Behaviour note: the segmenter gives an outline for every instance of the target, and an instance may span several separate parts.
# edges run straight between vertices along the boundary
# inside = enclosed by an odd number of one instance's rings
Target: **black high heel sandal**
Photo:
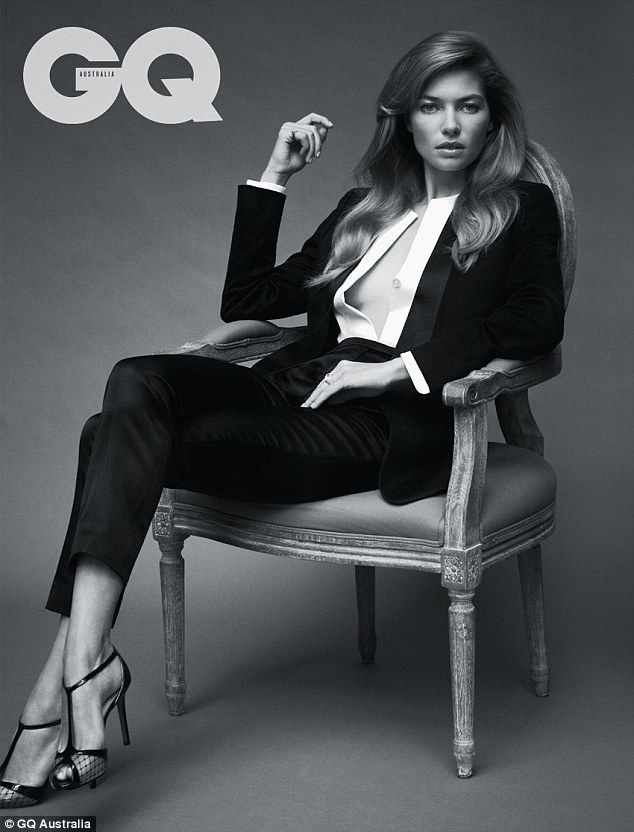
[[[32,806],[41,801],[49,785],[48,776],[41,786],[28,786],[0,779],[0,809],[20,808]],[[4,772],[8,764],[13,751],[23,730],[31,730],[47,728],[62,724],[60,719],[46,723],[31,725],[24,724],[20,719],[12,742],[4,761],[0,767],[0,778]]]
[[[74,684],[68,687],[64,685],[68,706],[68,740],[65,750],[58,753],[49,780],[51,787],[56,790],[76,789],[88,782],[93,789],[106,772],[107,758],[107,749],[77,749],[73,743],[72,730],[72,692],[94,677],[118,656],[123,666],[124,677],[120,687],[114,696],[103,716],[105,724],[110,713],[116,705],[118,713],[124,746],[130,744],[125,703],[125,695],[131,683],[131,675],[127,665],[117,650],[113,648],[112,654],[100,665]],[[60,776],[61,769],[68,766],[72,773],[72,780]]]

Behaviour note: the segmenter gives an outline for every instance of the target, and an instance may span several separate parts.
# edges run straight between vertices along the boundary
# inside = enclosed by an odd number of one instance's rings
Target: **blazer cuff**
[[[246,184],[249,185],[279,192],[280,193],[286,193],[286,187],[275,183],[256,180],[247,179]]]
[[[413,383],[417,391],[422,394],[428,394],[430,390],[425,378],[418,365],[411,351],[409,351],[399,354],[403,361]]]

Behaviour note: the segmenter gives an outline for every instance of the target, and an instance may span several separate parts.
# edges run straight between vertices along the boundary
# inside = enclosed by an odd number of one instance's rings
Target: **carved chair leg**
[[[170,715],[179,715],[183,713],[186,689],[184,673],[184,561],[181,554],[185,538],[174,537],[169,540],[157,540],[161,551],[160,570],[166,664],[166,676],[165,691]]]
[[[355,565],[356,594],[358,618],[358,645],[362,661],[368,663],[373,660],[376,647],[375,616],[375,567],[364,565]]]
[[[474,665],[475,623],[474,606],[472,602],[475,592],[450,590],[449,625],[450,655],[454,727],[454,754],[457,765],[457,775],[463,779],[472,776],[475,750],[473,732],[474,710]]]
[[[541,547],[538,545],[518,555],[518,563],[530,657],[530,671],[535,691],[538,696],[547,696],[549,692],[550,672],[546,651],[541,552]]]

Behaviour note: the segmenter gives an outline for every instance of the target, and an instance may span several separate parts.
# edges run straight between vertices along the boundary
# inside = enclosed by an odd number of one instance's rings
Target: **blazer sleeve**
[[[488,316],[469,319],[458,327],[410,349],[428,384],[431,391],[441,390],[445,383],[464,376],[495,358],[529,359],[552,351],[563,338],[565,303],[558,253],[560,234],[558,214],[553,195],[548,186],[540,184],[526,191],[517,216],[510,227],[512,251],[506,278],[507,299]]]
[[[265,320],[269,318],[281,318],[307,312],[307,291],[303,280],[319,268],[319,243],[338,219],[355,189],[344,194],[337,206],[320,224],[315,231],[304,243],[301,249],[279,265],[275,265],[278,236],[286,195],[272,190],[240,184],[226,277],[221,300],[220,317],[225,322],[243,319]]]

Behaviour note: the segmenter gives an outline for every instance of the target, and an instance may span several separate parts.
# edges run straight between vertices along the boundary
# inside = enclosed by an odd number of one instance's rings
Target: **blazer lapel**
[[[335,294],[350,274],[360,261],[361,258],[345,269],[336,277],[334,281],[329,284],[327,288],[328,292],[328,304],[332,309]]]
[[[452,268],[451,249],[455,235],[450,219],[448,218],[421,276],[411,308],[392,357],[406,350],[412,344],[428,341],[431,337],[448,278]],[[322,311],[318,326],[319,334],[317,340],[321,349],[337,336],[337,329],[333,303],[335,294],[359,261],[356,261],[340,273],[333,282],[321,287],[321,298],[319,302]]]
[[[393,357],[408,349],[413,344],[426,342],[431,339],[434,326],[452,267],[451,250],[455,235],[450,218],[448,218],[422,274],[406,321],[393,353]]]
[[[320,299],[316,300],[316,304],[320,310],[319,316],[320,325],[331,315],[334,320],[334,297],[336,292],[346,279],[349,274],[356,266],[359,261],[356,261],[344,270],[330,283],[319,287],[317,291]]]

